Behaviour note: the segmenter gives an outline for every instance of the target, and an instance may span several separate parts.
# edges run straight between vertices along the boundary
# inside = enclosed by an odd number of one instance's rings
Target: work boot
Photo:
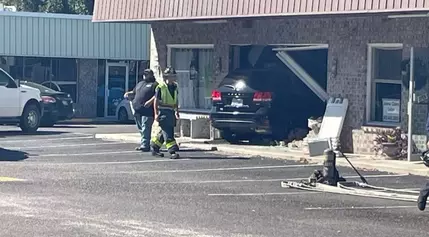
[[[150,148],[140,147],[136,147],[135,150],[138,151],[145,152],[149,152],[150,150]]]
[[[417,205],[419,210],[424,211],[426,206],[427,200],[428,197],[425,195],[420,194],[418,198]]]
[[[171,159],[179,159],[180,158],[179,154],[178,154],[174,152],[174,153],[169,154],[171,155],[170,158]]]
[[[429,183],[427,183],[421,188],[420,193],[417,202],[418,209],[422,211],[425,210],[426,204],[429,194]]]
[[[151,151],[152,156],[163,157],[164,157],[164,154],[159,151],[161,150],[157,149],[153,149],[153,147]]]

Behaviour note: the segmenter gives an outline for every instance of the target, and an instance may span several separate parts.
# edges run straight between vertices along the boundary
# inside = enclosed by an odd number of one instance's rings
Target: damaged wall
[[[429,19],[388,19],[380,16],[362,17],[337,17],[289,18],[263,19],[253,21],[250,27],[241,20],[236,20],[223,24],[199,24],[180,22],[157,22],[152,24],[155,42],[161,67],[165,67],[167,62],[167,44],[215,44],[214,55],[215,67],[216,84],[227,74],[229,57],[229,45],[237,44],[329,44],[328,61],[328,70],[329,74],[327,91],[330,96],[345,97],[349,99],[349,108],[341,139],[343,147],[348,151],[352,151],[356,153],[362,152],[359,145],[353,142],[352,135],[352,129],[359,130],[364,123],[366,100],[367,43],[404,43],[406,49],[413,45],[426,45],[429,34],[426,30],[429,25]],[[353,135],[356,142],[361,139]]]

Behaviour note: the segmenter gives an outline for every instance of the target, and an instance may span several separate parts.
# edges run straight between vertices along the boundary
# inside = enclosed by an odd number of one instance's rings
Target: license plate
[[[66,101],[62,101],[63,105],[66,105],[67,107],[68,103],[67,101]]]
[[[241,99],[233,98],[231,104],[231,106],[238,107],[244,106],[243,105],[243,99]]]

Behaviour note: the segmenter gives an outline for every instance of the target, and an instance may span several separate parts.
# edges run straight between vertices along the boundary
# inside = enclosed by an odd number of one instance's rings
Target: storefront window
[[[371,82],[370,86],[371,88],[371,101],[370,122],[377,122],[388,123],[394,125],[401,123],[401,111],[402,89],[401,71],[402,53],[402,47],[392,46],[387,45],[380,47],[370,47],[372,68],[370,68]]]
[[[71,59],[36,57],[18,57],[0,56],[0,66],[12,76],[15,80],[21,80],[30,81],[44,85],[52,89],[59,90],[70,94],[74,101],[77,101],[77,64],[76,59]]]
[[[106,60],[98,60],[98,69],[97,88],[97,116],[100,117],[104,117],[105,101],[105,86],[106,74]]]
[[[70,94],[74,101],[77,101],[77,59],[51,59],[51,76],[50,81],[56,83],[60,88],[60,90],[69,94]]]
[[[171,53],[170,57],[171,61],[171,65],[175,68],[178,74],[178,78],[179,88],[181,95],[179,103],[181,108],[198,109],[210,109],[210,95],[213,85],[213,48],[208,46],[202,48],[171,48]]]

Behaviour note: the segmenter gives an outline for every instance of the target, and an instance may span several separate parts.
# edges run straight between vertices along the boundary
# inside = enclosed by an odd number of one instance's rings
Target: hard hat
[[[164,71],[164,76],[175,76],[177,74],[175,69],[174,68],[169,66],[170,67],[167,67]]]
[[[425,150],[427,151],[424,151],[420,157],[423,162],[423,164],[427,167],[429,167],[429,150]]]

